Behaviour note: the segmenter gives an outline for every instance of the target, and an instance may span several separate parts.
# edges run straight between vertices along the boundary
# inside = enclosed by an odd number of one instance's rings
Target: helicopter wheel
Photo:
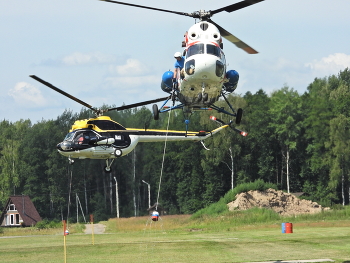
[[[105,166],[104,169],[105,173],[111,173],[111,167]]]
[[[116,148],[114,152],[114,155],[117,157],[121,157],[122,155],[122,150],[118,148]]]
[[[154,104],[153,107],[152,106],[154,120],[158,120],[159,118],[159,112],[157,104]]]
[[[239,108],[237,111],[236,117],[236,121],[235,121],[237,125],[239,125],[241,121],[243,112],[242,108]]]
[[[75,161],[74,160],[69,158],[69,164],[72,165],[73,165]]]

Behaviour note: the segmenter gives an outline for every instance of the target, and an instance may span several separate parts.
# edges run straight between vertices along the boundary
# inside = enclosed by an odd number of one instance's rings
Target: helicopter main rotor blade
[[[207,21],[213,24],[219,29],[221,36],[228,40],[229,41],[234,44],[239,48],[243,49],[245,51],[250,54],[257,54],[258,52],[254,49],[245,43],[223,28],[219,25],[214,22],[211,19]]]
[[[188,16],[192,17],[193,14],[190,13],[180,12],[169,10],[156,8],[147,6],[132,4],[118,1],[110,0],[99,0],[102,1],[118,4],[131,6],[136,7],[147,9],[158,11],[166,12],[171,13],[177,14],[180,15]]]
[[[110,108],[104,111],[110,111],[114,110],[119,111],[123,110],[137,107],[147,105],[153,103],[160,102],[158,101],[163,101],[167,99],[169,99],[169,97],[163,97],[165,98],[160,98],[152,100],[142,102],[128,105],[120,106],[121,107]]]
[[[71,95],[60,89],[45,81],[38,77],[34,75],[30,75],[30,77],[34,79],[48,87],[65,96],[73,100],[90,109],[96,113],[100,112],[99,111],[88,104]]]
[[[213,15],[220,12],[224,11],[229,12],[237,11],[238,10],[249,6],[263,1],[265,0],[245,0],[240,2],[239,2],[222,8],[211,11],[210,10],[211,15]]]

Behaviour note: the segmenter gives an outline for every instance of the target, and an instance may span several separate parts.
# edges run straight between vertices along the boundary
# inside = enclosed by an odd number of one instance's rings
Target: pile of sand
[[[265,191],[250,191],[245,193],[241,193],[236,196],[236,200],[227,204],[230,211],[237,210],[245,210],[249,209],[253,207],[268,208],[273,210],[278,213],[284,216],[289,216],[308,213],[311,214],[318,213],[324,210],[328,210],[330,208],[324,208],[320,205],[314,202],[307,200],[300,199],[292,194],[286,193],[282,191],[277,191],[273,189],[268,189]]]

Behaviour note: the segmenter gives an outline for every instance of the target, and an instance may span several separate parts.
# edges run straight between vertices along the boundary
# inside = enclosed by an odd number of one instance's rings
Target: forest
[[[291,192],[305,192],[304,196],[323,205],[330,206],[336,204],[349,205],[350,188],[350,72],[348,68],[335,75],[314,79],[303,95],[287,85],[268,94],[262,89],[255,93],[231,94],[228,99],[237,108],[243,108],[244,112],[241,124],[237,127],[249,133],[247,137],[241,136],[229,128],[204,141],[205,148],[200,142],[170,142],[152,143],[139,143],[133,152],[116,160],[113,164],[111,173],[104,173],[105,160],[76,160],[74,165],[70,165],[67,159],[59,154],[56,149],[57,143],[61,142],[75,120],[93,117],[91,110],[82,109],[78,114],[67,110],[56,118],[33,123],[28,119],[11,122],[5,119],[0,122],[0,206],[1,210],[10,195],[29,195],[42,218],[57,219],[76,218],[77,210],[81,217],[83,211],[86,218],[90,214],[94,214],[95,220],[105,220],[111,217],[116,217],[116,181],[118,188],[120,217],[128,217],[146,215],[148,206],[148,186],[146,182],[150,185],[151,205],[158,201],[168,214],[191,214],[217,201],[229,191],[240,184],[254,181],[258,179],[277,185],[279,189]],[[153,120],[151,111],[146,107],[108,113],[113,119],[128,128],[157,128],[166,129],[169,120],[169,130],[185,130],[182,111],[161,114],[158,121]],[[192,115],[189,127],[191,131],[210,130],[218,126],[209,119],[210,113],[225,121],[230,120],[228,116],[206,112],[197,112]],[[219,101],[222,107],[226,106],[224,101]]]

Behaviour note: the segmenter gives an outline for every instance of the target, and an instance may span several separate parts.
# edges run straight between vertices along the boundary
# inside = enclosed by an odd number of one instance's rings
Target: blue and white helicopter
[[[199,20],[199,22],[190,27],[185,34],[185,38],[181,45],[184,49],[182,54],[174,54],[175,57],[181,55],[181,59],[184,59],[184,66],[181,71],[178,67],[174,71],[167,71],[162,75],[161,89],[170,94],[159,108],[157,104],[153,104],[153,116],[156,121],[159,117],[159,113],[162,113],[177,109],[182,109],[184,114],[186,129],[188,129],[189,119],[191,115],[194,111],[212,110],[235,117],[235,123],[240,124],[243,112],[240,107],[236,112],[229,102],[226,95],[233,92],[237,87],[239,76],[238,72],[234,70],[226,70],[227,65],[223,49],[222,36],[229,41],[250,54],[254,54],[258,53],[257,51],[211,20],[212,15],[225,11],[230,13],[265,0],[246,0],[221,8],[211,11],[206,11],[202,10],[191,13],[180,12],[127,3],[110,0],[100,0],[106,2],[171,13],[191,17]],[[224,99],[229,107],[229,111],[214,104],[221,98]],[[172,102],[172,106],[166,106],[169,101]]]

